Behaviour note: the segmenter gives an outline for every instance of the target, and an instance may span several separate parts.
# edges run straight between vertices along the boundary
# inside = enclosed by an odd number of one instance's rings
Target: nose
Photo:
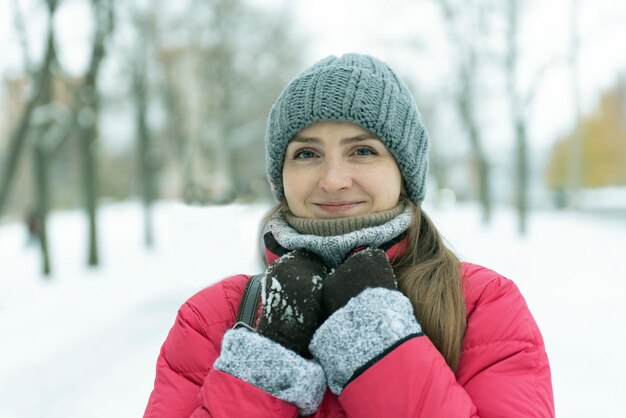
[[[352,177],[349,168],[341,161],[326,160],[321,169],[321,172],[318,184],[320,188],[321,188],[327,192],[334,192],[349,189],[352,185]]]

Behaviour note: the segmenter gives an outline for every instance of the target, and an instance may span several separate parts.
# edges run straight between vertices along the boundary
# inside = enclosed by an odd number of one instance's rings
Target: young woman
[[[421,208],[428,165],[428,136],[412,96],[405,85],[386,64],[370,56],[348,54],[339,58],[329,57],[307,69],[287,85],[270,112],[266,137],[267,174],[278,204],[268,217],[265,254],[269,265],[264,275],[260,316],[254,328],[235,325],[236,314],[248,276],[238,274],[196,293],[183,305],[158,357],[155,384],[144,417],[299,417],[442,417],[554,417],[550,370],[541,334],[520,292],[511,281],[486,268],[460,261],[444,244],[437,230]]]

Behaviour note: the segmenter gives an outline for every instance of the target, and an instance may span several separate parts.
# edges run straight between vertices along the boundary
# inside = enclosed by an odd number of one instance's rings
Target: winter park
[[[617,53],[626,34],[626,6],[611,0],[505,1],[391,0],[387,2],[252,0],[202,2],[47,0],[0,1],[0,159],[0,418],[157,417],[160,406],[178,397],[202,403],[204,416],[218,415],[215,398],[241,390],[241,401],[219,408],[220,416],[235,416],[254,399],[287,398],[257,383],[263,372],[252,366],[252,378],[224,366],[228,346],[196,345],[196,333],[209,335],[225,321],[203,315],[220,310],[221,299],[209,299],[202,312],[188,299],[201,300],[207,288],[233,275],[281,271],[265,265],[297,238],[319,244],[327,289],[347,272],[321,254],[365,229],[375,231],[373,241],[358,241],[341,255],[344,264],[363,246],[379,247],[392,262],[398,236],[376,239],[399,224],[414,201],[430,219],[446,245],[460,261],[485,267],[516,284],[517,305],[504,303],[497,316],[514,317],[521,304],[535,318],[520,325],[547,354],[553,414],[528,406],[541,397],[541,384],[523,382],[501,391],[543,357],[512,364],[503,344],[492,346],[484,356],[503,350],[501,365],[473,365],[475,377],[465,381],[475,346],[465,340],[456,372],[460,391],[443,397],[453,404],[466,395],[481,416],[535,416],[626,418],[626,362],[621,349],[626,343],[626,56]],[[410,148],[377,132],[347,158],[328,138],[359,125],[348,111],[335,125],[310,124],[283,142],[285,157],[273,158],[275,128],[301,108],[285,104],[286,116],[273,120],[283,90],[319,62],[332,63],[301,97],[316,96],[350,51],[362,54],[349,65],[381,71],[370,55],[385,61],[407,85],[430,137],[429,149],[404,166]],[[435,377],[430,388],[419,388],[420,374],[409,375],[410,364],[401,362],[400,372],[381,374],[400,355],[397,338],[369,369],[341,386],[346,398],[369,378],[377,389],[408,386],[406,403],[416,402],[427,410],[438,391]],[[471,338],[479,332],[513,335],[519,324],[498,331],[499,317],[478,332],[482,308],[499,303],[490,284],[471,300],[462,338]],[[437,367],[449,367],[426,321],[416,312],[420,334],[389,326],[424,359],[423,340],[432,338]],[[268,318],[255,331],[287,354],[319,361],[331,388],[332,369],[307,341],[304,355],[274,335]],[[198,346],[222,356],[208,375],[192,367]],[[363,416],[346,405],[335,415],[327,394],[315,416]],[[309,196],[339,201],[341,194],[371,199],[369,210],[365,203],[327,202],[308,208]],[[358,83],[348,84],[343,100],[352,92],[378,97],[361,74]],[[162,355],[170,334],[185,336],[176,358]],[[266,219],[278,199],[277,185],[283,188],[289,211]],[[419,190],[407,179],[427,157],[429,166]],[[356,292],[326,316],[337,318],[364,295]],[[480,393],[475,387],[498,372],[508,377]],[[155,384],[182,382],[156,402]],[[216,391],[184,393],[195,378],[208,389],[213,381]],[[401,190],[391,205],[375,209],[389,190]],[[370,278],[367,287],[382,287],[383,269]],[[157,358],[175,372],[157,377]],[[286,298],[289,287],[274,281],[271,288]],[[392,283],[406,294],[398,269]],[[382,98],[391,110],[400,93]],[[323,155],[326,169],[309,174]],[[406,122],[395,122],[385,110],[385,128]],[[261,314],[267,315],[273,305],[264,298]],[[321,294],[324,310],[334,295]],[[362,224],[345,229],[351,216]],[[177,371],[178,360],[192,371]],[[293,153],[296,141],[308,144]],[[393,379],[386,384],[371,375]],[[274,242],[262,237],[270,229]],[[276,266],[294,257],[287,253]],[[277,160],[282,171],[271,171]]]

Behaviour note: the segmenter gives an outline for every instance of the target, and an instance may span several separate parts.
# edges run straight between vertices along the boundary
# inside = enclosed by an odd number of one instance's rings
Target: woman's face
[[[378,138],[358,125],[349,122],[327,121],[320,121],[309,126],[299,132],[290,142],[287,147],[282,173],[285,196],[290,210],[297,217],[320,219],[338,218],[369,214],[384,211],[395,207],[399,201],[402,184],[401,173],[394,158]]]

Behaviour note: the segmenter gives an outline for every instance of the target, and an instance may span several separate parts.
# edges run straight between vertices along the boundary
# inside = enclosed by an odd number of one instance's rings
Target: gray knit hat
[[[338,58],[334,56],[325,58],[304,71],[288,84],[272,107],[269,117],[266,135],[266,161],[267,173],[274,195],[279,201],[284,199],[282,172],[284,157],[288,142],[302,129],[315,122],[324,120],[345,121],[356,123],[379,137],[395,158],[401,171],[409,198],[418,204],[423,201],[425,193],[425,181],[428,169],[428,135],[414,100],[408,88],[385,63],[371,56],[356,54],[346,54]]]

